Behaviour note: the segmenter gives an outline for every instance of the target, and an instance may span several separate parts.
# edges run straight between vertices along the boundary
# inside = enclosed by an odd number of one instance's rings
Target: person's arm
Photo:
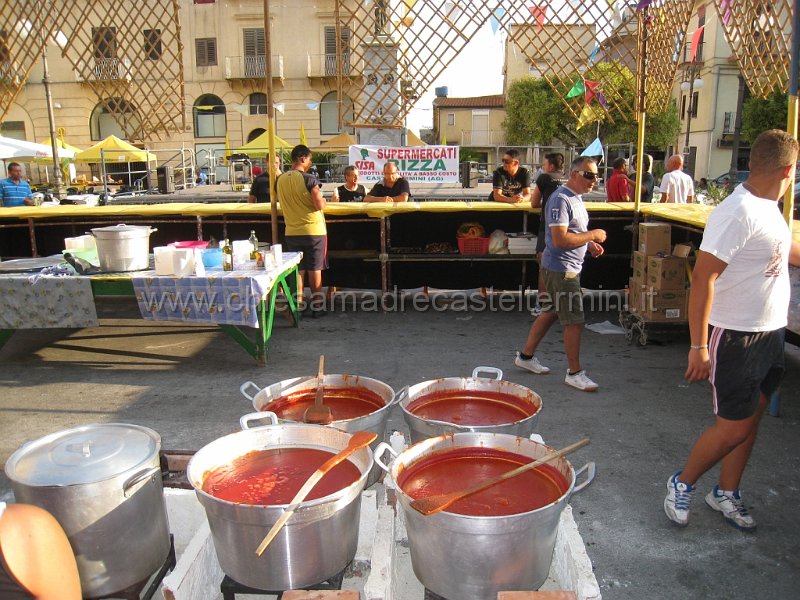
[[[335,202],[340,202],[339,192],[338,191],[338,187],[335,187],[332,194],[330,201],[330,202],[337,203]]]
[[[379,192],[384,191],[381,185],[381,189],[379,189],[380,183],[376,183],[367,195],[365,196],[364,201],[370,203],[392,201],[385,195],[379,195]]]
[[[391,197],[394,203],[408,202],[410,195],[410,187],[408,181],[403,179],[395,183],[395,187],[399,189],[397,195]]]
[[[790,248],[789,261],[790,264],[797,267],[800,267],[800,242],[792,241]]]
[[[252,192],[248,195],[247,202],[250,203],[256,203],[256,196],[253,195]]]
[[[542,203],[542,194],[539,188],[538,184],[533,187],[531,195],[531,208],[540,208]]]
[[[13,576],[38,600],[80,600],[82,596],[78,571],[75,558],[67,537],[60,525],[48,512],[36,506],[17,504],[9,504],[6,509],[0,522],[0,537],[4,558]]]
[[[708,348],[708,322],[714,295],[714,282],[725,269],[728,264],[709,253],[701,250],[697,252],[697,259],[692,274],[692,281],[689,298],[688,309],[688,317],[691,343],[688,358],[688,365],[684,376],[688,383],[708,379],[710,372],[710,362]]]
[[[519,203],[531,200],[531,187],[523,187],[520,193],[515,195],[511,197],[512,203]]]
[[[326,205],[326,201],[322,193],[320,185],[316,185],[310,190],[312,203],[315,209],[319,210],[323,210]]]
[[[498,202],[507,203],[516,203],[511,197],[506,196],[502,194],[502,188],[494,188],[492,194],[494,201]]]
[[[568,232],[568,225],[550,225],[551,238],[555,247],[561,249],[569,249],[576,248],[591,242],[602,243],[606,240],[606,232],[601,229],[595,229],[582,233]]]

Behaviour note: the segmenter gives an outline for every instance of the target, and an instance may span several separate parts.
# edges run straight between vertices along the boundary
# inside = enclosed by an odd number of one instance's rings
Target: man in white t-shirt
[[[666,165],[667,171],[662,178],[659,188],[661,193],[661,203],[693,203],[694,195],[694,183],[691,177],[682,171],[683,163],[683,157],[680,155],[673,155],[668,160]]]
[[[715,423],[703,432],[692,449],[685,466],[669,478],[664,506],[667,517],[677,525],[684,526],[688,523],[690,505],[697,480],[717,463],[721,463],[719,481],[704,499],[710,508],[722,513],[727,522],[742,530],[755,530],[755,521],[746,508],[738,487],[755,440],[760,419],[784,372],[784,337],[790,294],[788,264],[800,265],[800,243],[793,241],[788,227],[776,204],[794,180],[799,143],[785,131],[771,130],[759,135],[752,145],[750,159],[750,177],[709,215],[693,275],[688,311],[691,341],[685,378],[690,382],[708,379],[711,384]]]

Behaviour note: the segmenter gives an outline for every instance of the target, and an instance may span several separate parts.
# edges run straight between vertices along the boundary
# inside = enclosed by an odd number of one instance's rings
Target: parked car
[[[726,187],[730,179],[730,175],[729,172],[725,172],[711,181],[716,185],[722,187]],[[748,177],[750,172],[749,170],[741,170],[736,172],[737,183],[741,183],[745,181]]]

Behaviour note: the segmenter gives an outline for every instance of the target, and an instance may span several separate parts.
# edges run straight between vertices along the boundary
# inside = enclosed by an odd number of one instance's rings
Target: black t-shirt
[[[358,184],[356,189],[352,191],[348,190],[345,185],[338,186],[337,190],[340,202],[362,202],[366,194],[364,186],[360,184]]]
[[[250,191],[250,195],[255,196],[257,203],[270,203],[270,187],[269,172],[263,172],[255,177]]]
[[[641,196],[640,202],[651,203],[652,201],[654,191],[655,181],[653,174],[649,172],[645,172],[642,176],[642,184],[645,188],[645,192]],[[636,179],[636,174],[635,172],[630,175],[630,177],[634,182]]]
[[[525,188],[531,188],[531,175],[529,170],[520,166],[516,172],[512,177],[502,166],[494,171],[493,176],[493,190],[500,188],[504,196],[511,197],[520,193]],[[493,193],[489,196],[489,201],[494,201]]]
[[[542,173],[536,180],[535,184],[541,194],[541,210],[537,241],[537,252],[542,252],[545,247],[545,212],[548,200],[553,192],[567,181],[564,177],[562,173]]]
[[[405,193],[409,194],[409,198],[411,197],[409,184],[407,180],[401,177],[397,179],[397,180],[392,187],[385,187],[382,181],[376,183],[369,193],[370,196],[379,197],[384,197],[388,196],[393,198]]]

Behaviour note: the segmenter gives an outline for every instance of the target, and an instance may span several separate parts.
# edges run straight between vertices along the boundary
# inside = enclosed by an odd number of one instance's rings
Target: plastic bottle
[[[248,240],[252,246],[250,254],[250,260],[257,260],[258,256],[258,240],[256,236],[255,230],[251,230],[250,236]]]
[[[222,250],[223,254],[223,271],[232,271],[234,267],[233,258],[233,249],[229,239],[225,239],[224,245]]]

